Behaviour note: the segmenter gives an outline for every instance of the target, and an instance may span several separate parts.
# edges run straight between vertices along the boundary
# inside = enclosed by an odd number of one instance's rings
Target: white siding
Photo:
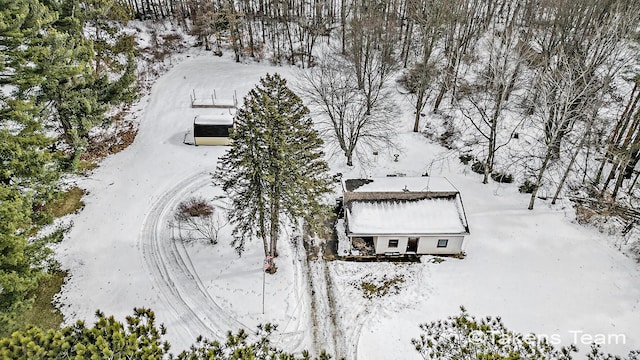
[[[449,235],[435,236],[423,236],[414,235],[410,236],[382,236],[374,237],[374,242],[376,254],[394,253],[405,254],[406,252],[409,237],[419,237],[418,243],[417,254],[458,254],[462,252],[462,247],[464,236]],[[438,240],[444,239],[448,239],[447,247],[441,248],[437,248]],[[398,239],[398,248],[388,248],[388,242],[393,239]]]
[[[388,252],[392,253],[396,253],[405,254],[407,246],[408,238],[407,236],[380,236],[378,237],[374,237],[374,242],[375,246],[376,254],[383,254]],[[398,240],[398,247],[394,248],[389,248],[388,246],[389,240],[393,239]]]
[[[442,235],[444,236],[421,236],[418,243],[418,254],[458,254],[462,252],[462,247],[464,236]],[[437,248],[438,240],[447,238],[448,242],[447,247],[441,248]]]

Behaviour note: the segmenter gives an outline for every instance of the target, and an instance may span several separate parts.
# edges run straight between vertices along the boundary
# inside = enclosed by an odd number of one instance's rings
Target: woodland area
[[[0,218],[0,336],[24,326],[22,314],[31,306],[36,287],[54,268],[46,243],[53,238],[36,236],[40,227],[52,221],[50,204],[61,196],[60,176],[81,170],[101,139],[92,138],[92,131],[115,123],[139,93],[138,80],[145,77],[148,61],[161,61],[175,49],[179,35],[154,38],[155,49],[140,50],[126,21],[136,19],[152,22],[169,21],[197,38],[198,45],[215,52],[232,51],[236,61],[260,60],[309,68],[306,92],[326,136],[348,163],[366,160],[371,151],[393,147],[393,118],[398,108],[387,95],[395,88],[404,93],[413,105],[415,132],[424,131],[471,165],[471,169],[483,175],[483,181],[517,181],[522,191],[531,193],[530,210],[539,197],[577,196],[596,207],[606,203],[620,207],[630,231],[640,217],[632,208],[637,204],[640,148],[640,2],[621,0],[389,0],[264,1],[244,0],[0,0]]]
[[[570,179],[573,189],[587,189],[589,196],[618,198],[631,196],[638,178],[637,164],[640,159],[640,51],[638,47],[640,3],[625,1],[544,1],[482,0],[314,1],[145,1],[129,3],[138,19],[157,19],[170,18],[185,27],[208,49],[231,48],[238,62],[242,58],[268,59],[271,63],[315,67],[317,72],[304,73],[312,102],[317,103],[328,120],[329,129],[347,125],[355,132],[333,134],[349,165],[359,137],[361,143],[374,142],[376,148],[394,145],[387,134],[393,131],[388,121],[378,119],[392,117],[394,105],[384,104],[390,83],[396,80],[414,105],[415,121],[414,132],[424,129],[426,112],[440,115],[447,129],[438,137],[463,156],[476,161],[474,170],[497,181],[512,181],[514,173],[531,197],[529,208],[533,208],[539,189],[544,188],[546,197],[556,200]],[[518,148],[511,145],[520,135],[526,138]],[[346,103],[363,103],[360,108],[349,107]],[[342,77],[321,82],[315,80]]]

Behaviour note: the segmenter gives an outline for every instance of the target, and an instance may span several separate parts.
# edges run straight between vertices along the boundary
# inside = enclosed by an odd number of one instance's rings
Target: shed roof
[[[459,192],[445,177],[439,177],[425,176],[423,177],[387,177],[363,179],[343,179],[343,190],[350,192]]]
[[[194,124],[201,125],[233,125],[234,115],[229,113],[228,110],[224,112],[204,115],[196,115],[194,119]]]
[[[354,235],[396,235],[451,234],[468,234],[468,228],[459,196],[452,196],[447,198],[432,198],[417,200],[390,200],[368,201],[352,201],[346,209],[348,222],[349,234]]]

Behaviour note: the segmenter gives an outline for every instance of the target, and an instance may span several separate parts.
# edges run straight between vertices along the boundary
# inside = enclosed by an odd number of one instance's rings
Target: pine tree
[[[451,316],[444,320],[439,320],[419,325],[421,332],[419,338],[411,340],[415,348],[424,360],[544,360],[572,360],[574,355],[578,350],[575,343],[565,347],[556,348],[557,334],[547,335],[525,334],[514,332],[506,328],[500,317],[493,317],[477,318],[469,314],[462,306],[461,313],[456,316]],[[640,360],[640,351],[636,350],[629,352],[628,357],[624,357],[603,353],[596,341],[591,344],[591,351],[585,355],[586,360]]]
[[[53,34],[45,31],[55,19],[55,14],[36,0],[21,1],[4,1],[0,7],[0,47],[2,51],[0,58],[0,86],[9,84],[0,95],[0,335],[8,333],[22,326],[23,314],[31,305],[31,298],[39,280],[46,275],[38,261],[42,253],[34,243],[27,240],[29,232],[33,230],[33,224],[42,218],[40,209],[55,193],[58,172],[49,149],[53,140],[47,136],[44,127],[44,104],[36,99],[36,93],[50,74],[38,72],[34,65],[37,58],[33,55],[44,52],[43,40]]]
[[[51,35],[42,40],[46,46],[35,58],[35,69],[46,76],[39,93],[39,99],[49,102],[47,114],[50,120],[58,125],[64,139],[74,150],[70,163],[73,164],[84,148],[92,128],[109,120],[106,114],[110,107],[128,103],[135,98],[136,86],[134,48],[133,36],[119,33],[115,21],[126,20],[126,7],[116,1],[94,1],[79,2],[75,0],[66,0],[60,3],[53,3],[54,9],[60,14],[60,18],[52,24]],[[82,30],[89,26],[95,26],[95,36],[89,36]],[[113,20],[115,24],[107,25],[108,20]],[[84,8],[82,12],[75,11],[78,8]],[[43,58],[49,61],[38,61]]]
[[[291,220],[302,218],[309,223],[319,223],[313,218],[324,215],[326,208],[320,204],[320,197],[329,191],[328,165],[323,159],[322,142],[308,115],[309,111],[298,96],[286,86],[286,81],[277,74],[267,75],[260,80],[260,84],[244,98],[244,107],[238,111],[234,130],[231,136],[233,142],[229,151],[221,158],[214,177],[216,183],[221,185],[232,201],[232,208],[228,216],[235,227],[233,244],[240,254],[244,249],[247,238],[258,237],[263,241],[264,252],[267,257],[277,257],[277,243],[280,232],[280,216],[284,215]]]
[[[31,306],[29,294],[36,286],[43,273],[32,267],[28,253],[28,246],[26,237],[18,231],[29,223],[30,204],[21,193],[9,185],[0,182],[0,336],[5,335],[21,326],[21,314]]]
[[[33,242],[27,242],[27,235],[35,222],[42,218],[42,213],[31,211],[39,208],[53,197],[59,173],[53,167],[51,154],[46,149],[51,140],[44,135],[34,114],[38,108],[33,108],[31,103],[17,100],[6,100],[7,107],[0,107],[0,329],[0,336],[21,327],[22,313],[30,307],[32,294],[40,279],[46,276],[36,260],[41,254]]]
[[[126,323],[119,322],[112,316],[107,316],[100,311],[96,312],[97,322],[90,327],[81,320],[73,325],[53,330],[43,330],[37,327],[15,332],[6,338],[0,338],[0,359],[136,359],[159,360],[165,359],[198,360],[210,359],[223,360],[308,360],[312,359],[307,351],[303,351],[301,356],[285,352],[272,345],[270,338],[276,326],[268,324],[258,326],[256,341],[250,341],[248,333],[243,330],[233,333],[229,331],[225,341],[212,341],[199,337],[195,344],[175,357],[169,353],[170,344],[163,339],[167,331],[163,324],[157,325],[154,312],[148,309],[134,309],[134,315],[126,317]],[[328,360],[332,358],[323,351],[314,360]]]
[[[169,344],[161,339],[166,332],[164,325],[156,326],[154,313],[147,309],[134,309],[134,315],[126,318],[126,326],[111,316],[107,317],[100,311],[96,311],[97,321],[92,327],[86,326],[84,322],[78,321],[75,325],[55,330],[43,330],[37,327],[33,327],[23,331],[18,331],[5,338],[0,339],[0,358],[7,359],[67,359],[71,358],[80,359],[163,359],[168,352]]]

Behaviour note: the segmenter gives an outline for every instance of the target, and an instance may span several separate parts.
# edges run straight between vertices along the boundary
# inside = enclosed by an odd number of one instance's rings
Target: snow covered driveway
[[[267,306],[262,314],[262,264],[261,245],[251,246],[240,260],[229,245],[229,228],[217,246],[199,244],[187,246],[171,241],[167,223],[176,204],[193,194],[210,198],[217,195],[211,184],[210,174],[226,148],[189,146],[182,143],[185,131],[191,127],[194,115],[206,113],[208,109],[191,109],[189,94],[194,91],[199,96],[210,96],[215,91],[219,98],[231,98],[236,92],[239,100],[268,72],[287,72],[285,68],[238,64],[224,58],[194,57],[184,61],[158,80],[151,93],[134,112],[141,124],[137,138],[129,148],[104,160],[90,176],[79,180],[79,185],[90,192],[85,198],[86,207],[74,220],[74,227],[58,249],[58,257],[64,268],[69,268],[72,274],[61,295],[62,310],[68,322],[80,319],[92,321],[94,312],[99,309],[120,319],[131,314],[134,307],[148,307],[155,311],[158,321],[168,326],[168,339],[176,350],[190,346],[198,335],[220,339],[229,330],[254,330],[257,323],[274,322],[281,324],[276,342],[293,350],[308,346],[305,295],[297,290],[305,288],[298,276],[298,263],[283,245],[283,255],[278,276],[267,278],[266,294]]]

